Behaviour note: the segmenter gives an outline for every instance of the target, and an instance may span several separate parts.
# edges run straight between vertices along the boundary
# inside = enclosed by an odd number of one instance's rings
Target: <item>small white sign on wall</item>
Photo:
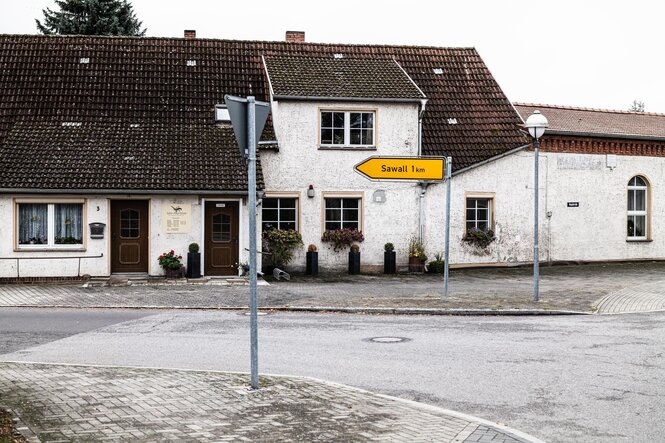
[[[170,234],[186,234],[191,233],[191,204],[176,204],[168,203],[162,206],[162,227],[163,233]]]

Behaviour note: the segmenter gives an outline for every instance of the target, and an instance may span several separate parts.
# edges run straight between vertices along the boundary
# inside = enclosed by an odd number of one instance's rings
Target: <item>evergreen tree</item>
[[[126,0],[54,0],[60,10],[55,12],[48,8],[43,10],[44,18],[43,23],[36,19],[37,29],[44,35],[86,35],[141,36],[145,35],[146,29],[141,29],[142,23],[135,16],[132,5]]]
[[[645,112],[645,105],[643,101],[633,100],[633,102],[629,109],[629,111],[634,112]]]

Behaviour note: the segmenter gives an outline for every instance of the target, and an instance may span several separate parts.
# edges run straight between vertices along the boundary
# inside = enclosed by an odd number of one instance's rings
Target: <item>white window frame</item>
[[[468,225],[470,221],[467,217],[467,211],[470,209],[468,205],[469,200],[487,200],[488,206],[487,223],[488,229],[494,231],[494,213],[495,195],[492,193],[467,193],[465,196],[465,202],[464,206],[465,210],[464,214],[465,216],[465,222],[464,226],[466,231],[471,228]],[[474,225],[473,227],[478,228],[478,219],[477,215],[478,209],[476,204],[475,211],[476,218],[473,219]]]
[[[14,199],[14,215],[13,219],[15,224],[14,230],[15,236],[15,251],[24,250],[85,250],[87,243],[86,229],[87,225],[87,220],[86,203],[85,199],[50,200],[32,199]],[[19,244],[20,215],[19,206],[23,204],[34,204],[47,205],[47,243],[43,244]],[[82,221],[81,219],[82,230],[81,234],[82,238],[82,243],[78,244],[55,244],[55,225],[55,206],[60,204],[80,204],[82,208]]]
[[[633,207],[637,208],[637,192],[641,190],[644,194],[644,209],[640,210],[634,209],[630,211],[627,204],[626,208],[627,212],[626,224],[627,222],[626,228],[631,217],[644,217],[644,236],[639,236],[635,235],[629,236],[626,230],[626,237],[627,241],[637,241],[648,240],[649,236],[649,229],[650,225],[649,220],[649,206],[650,202],[649,189],[649,183],[645,176],[639,175],[635,175],[629,180],[627,188],[627,196],[629,196],[631,191],[635,191],[633,194]],[[637,178],[641,179],[645,184],[644,186],[638,185],[633,185],[632,182]],[[626,198],[626,205],[628,200]]]
[[[358,225],[356,229],[359,231],[363,231],[363,195],[358,193],[324,193],[322,196],[322,206],[321,204],[322,214],[321,220],[322,222],[322,232],[328,230],[326,226],[328,221],[326,217],[327,199],[358,200]],[[344,229],[343,210],[344,209],[340,208],[341,213],[340,220],[340,229]]]
[[[376,147],[377,133],[377,109],[319,109],[319,146],[326,148],[372,148]],[[372,138],[371,144],[352,144],[351,141],[350,113],[371,114],[373,115]],[[324,113],[344,113],[344,141],[342,144],[328,143],[323,143],[322,136],[323,127],[322,124],[322,118]]]
[[[285,200],[295,200],[295,208],[293,208],[295,211],[295,230],[298,231],[300,230],[299,215],[300,201],[298,193],[294,195],[286,194],[266,194],[263,199],[277,199],[278,201]],[[261,212],[261,231],[263,231],[263,224],[265,221],[263,218],[263,210],[265,209],[262,205]],[[278,226],[281,221],[279,202],[278,203],[278,221],[277,219]],[[283,208],[286,209],[293,209],[291,208]],[[278,229],[282,229],[278,227],[277,230]]]

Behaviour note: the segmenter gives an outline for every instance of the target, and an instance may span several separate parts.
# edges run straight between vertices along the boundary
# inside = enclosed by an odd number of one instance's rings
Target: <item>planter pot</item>
[[[173,279],[182,277],[182,268],[178,268],[176,269],[165,269],[165,274],[166,278]]]
[[[384,274],[396,274],[396,255],[395,251],[384,251]]]
[[[201,257],[200,253],[191,253],[191,252],[187,254],[187,269],[186,278],[201,278]]]
[[[349,254],[349,262],[348,273],[352,275],[359,274],[360,272],[360,252],[356,252],[350,251]]]
[[[318,252],[315,251],[311,252],[308,251],[306,254],[306,275],[318,275]]]
[[[411,257],[410,255],[409,260],[409,272],[412,272],[423,273],[425,269],[425,261],[420,259],[417,257]]]

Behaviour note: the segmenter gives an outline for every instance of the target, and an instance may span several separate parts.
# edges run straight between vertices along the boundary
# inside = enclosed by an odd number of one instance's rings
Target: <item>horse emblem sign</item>
[[[191,204],[169,204],[162,207],[162,232],[168,234],[191,233]]]

